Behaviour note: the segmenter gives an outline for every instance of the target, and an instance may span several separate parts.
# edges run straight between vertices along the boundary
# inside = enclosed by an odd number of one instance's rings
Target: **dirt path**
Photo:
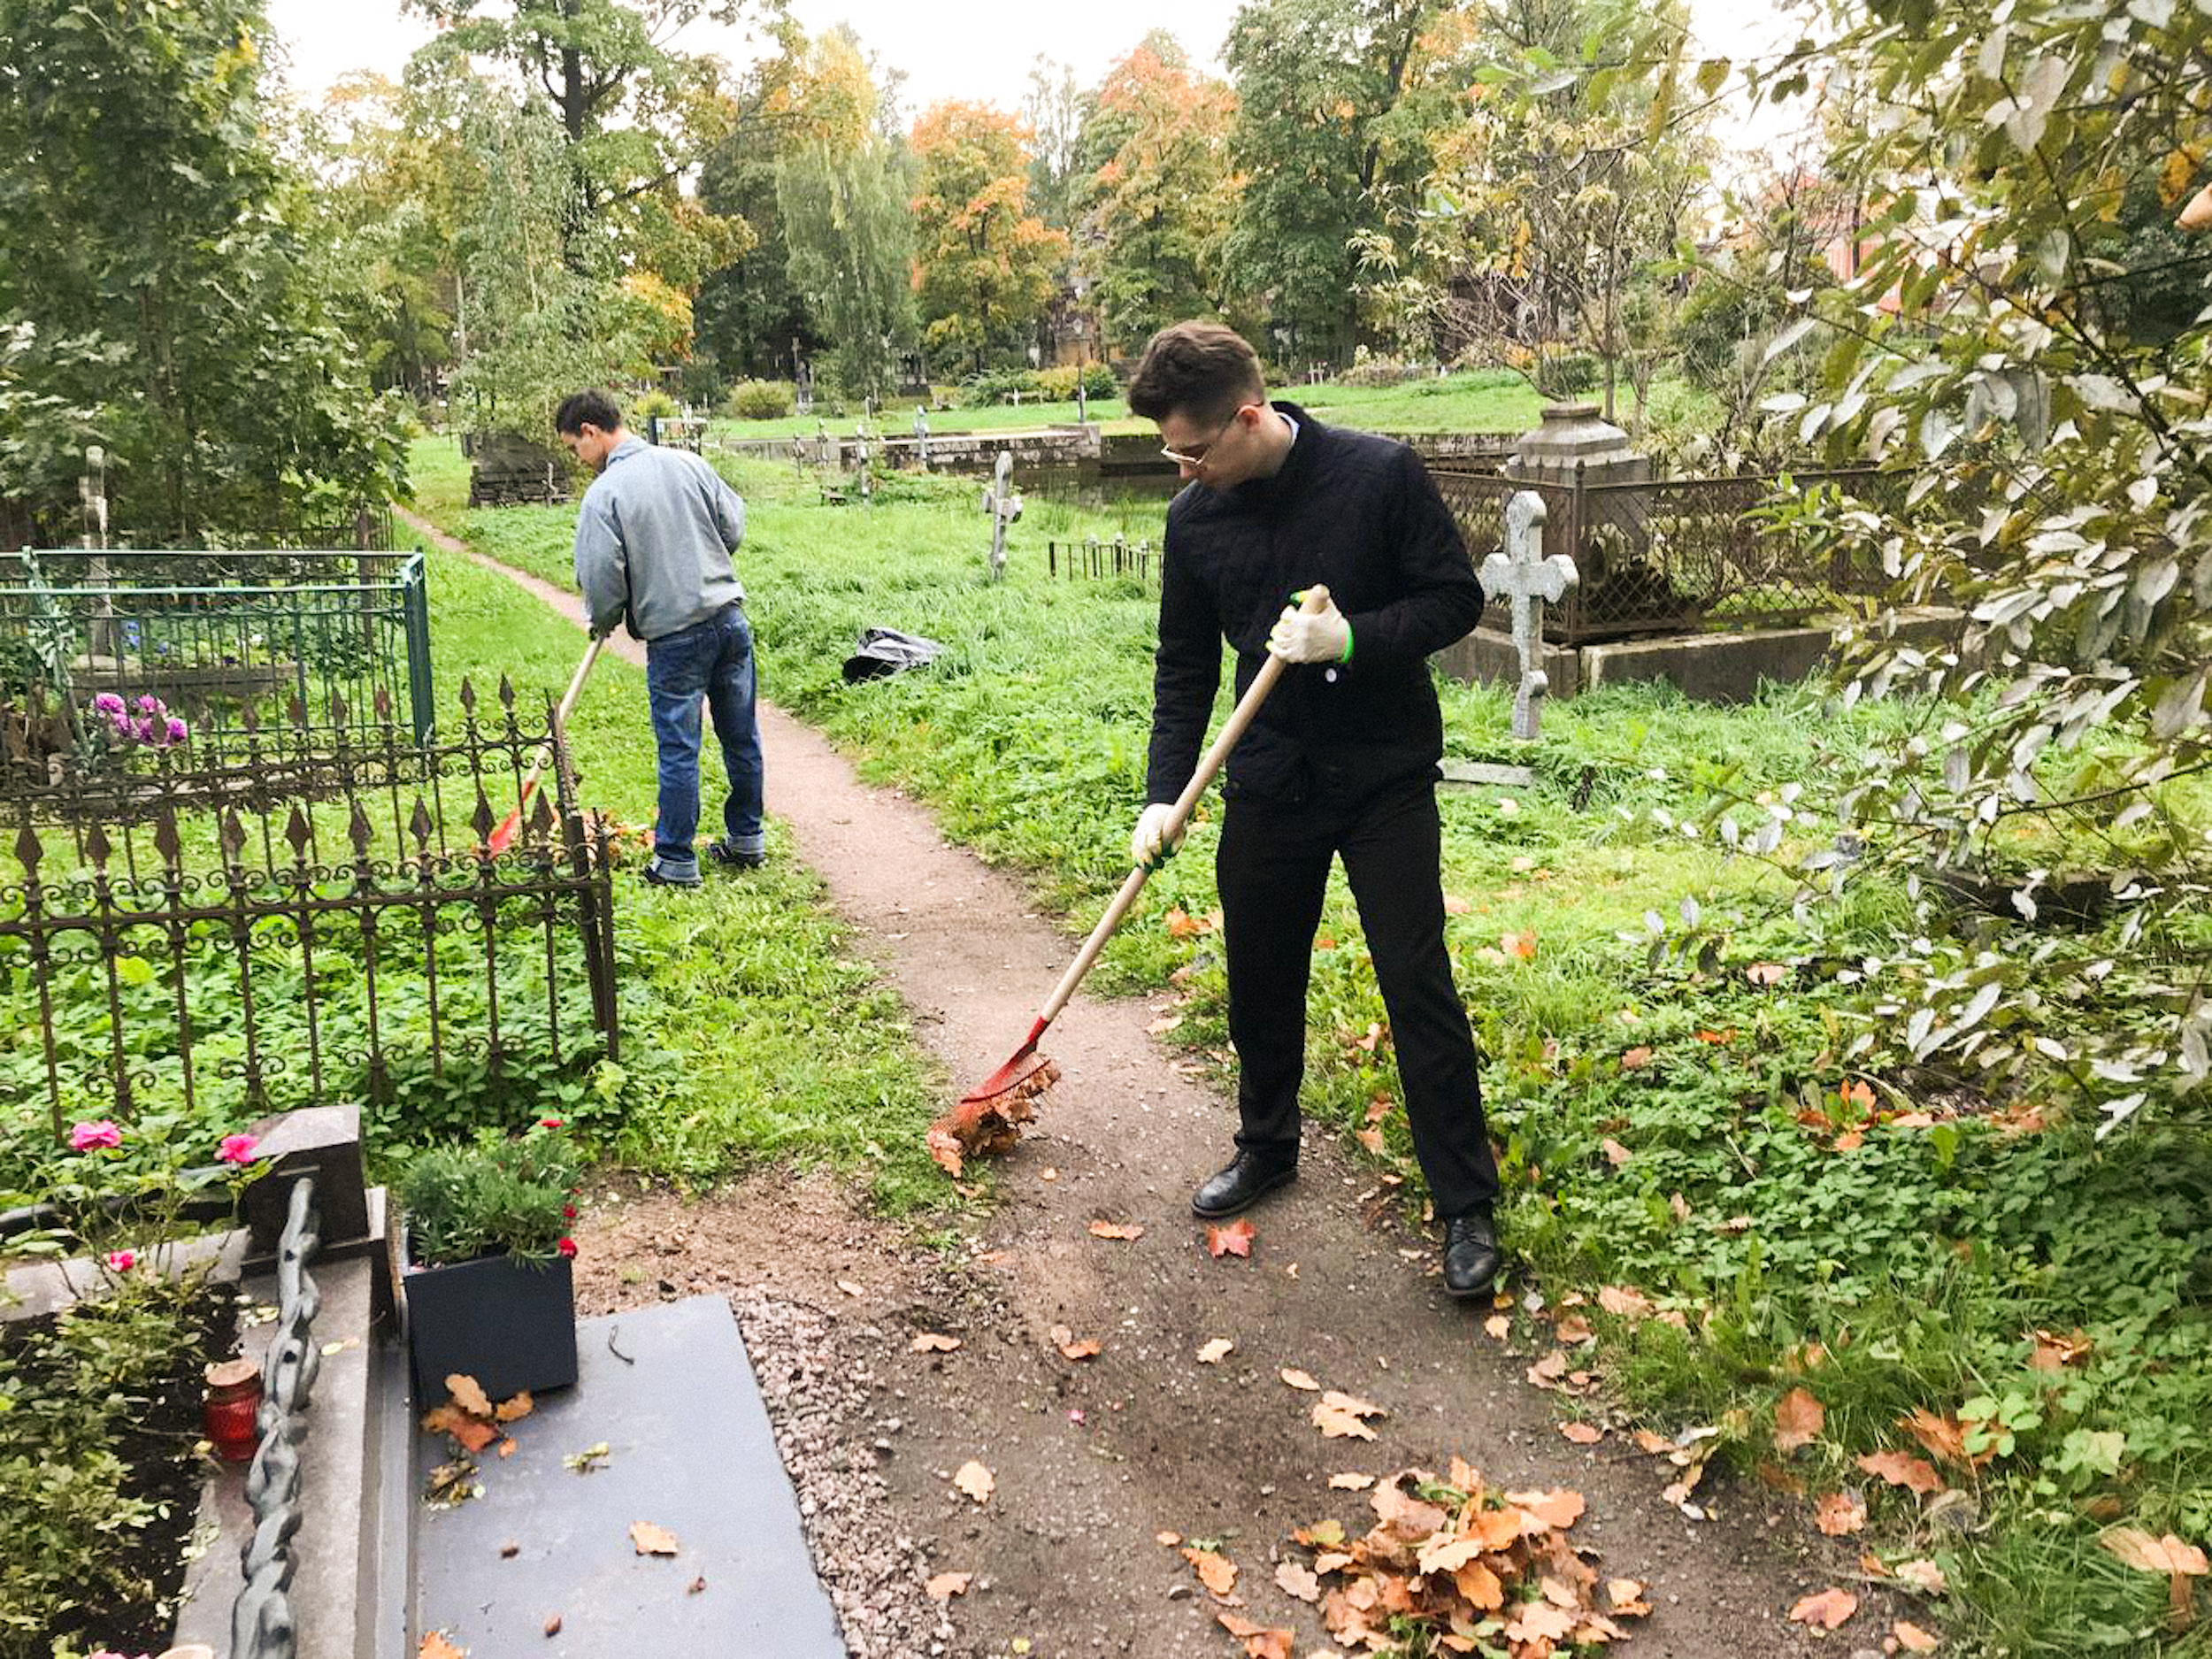
[[[1589,1501],[1573,1535],[1610,1575],[1647,1580],[1654,1609],[1626,1652],[1648,1655],[1845,1654],[1878,1645],[1887,1617],[1871,1597],[1847,1628],[1816,1641],[1784,1616],[1800,1595],[1856,1578],[1855,1552],[1811,1532],[1801,1504],[1743,1484],[1704,1490],[1716,1518],[1694,1524],[1660,1496],[1674,1471],[1634,1451],[1617,1432],[1586,1449],[1558,1434],[1551,1400],[1523,1379],[1532,1355],[1511,1353],[1437,1287],[1432,1242],[1375,1216],[1368,1187],[1322,1133],[1308,1133],[1299,1183],[1253,1212],[1259,1235],[1250,1262],[1210,1259],[1187,1194],[1223,1159],[1234,1124],[1233,1102],[1170,1069],[1171,1055],[1144,1031],[1154,1007],[1079,996],[1056,1024],[1047,1046],[1064,1071],[1038,1128],[1004,1165],[1004,1201],[959,1252],[929,1253],[848,1207],[757,1182],[688,1209],[665,1198],[627,1201],[603,1240],[604,1272],[582,1281],[595,1307],[726,1284],[804,1308],[810,1321],[793,1354],[755,1355],[787,1441],[826,1468],[864,1472],[884,1512],[840,1520],[856,1502],[844,1487],[809,1517],[833,1588],[853,1575],[848,1540],[872,1532],[893,1540],[865,1559],[976,1575],[927,1648],[883,1596],[854,1629],[866,1594],[849,1582],[838,1596],[856,1653],[1217,1655],[1237,1653],[1187,1565],[1155,1533],[1221,1538],[1252,1617],[1296,1627],[1301,1654],[1329,1646],[1314,1611],[1277,1589],[1271,1577],[1293,1530],[1334,1515],[1356,1533],[1372,1521],[1361,1493],[1329,1489],[1332,1473],[1442,1468],[1456,1454],[1508,1488],[1571,1486]],[[1032,914],[1020,884],[941,841],[926,812],[895,792],[868,788],[812,729],[764,706],[769,798],[953,1079],[973,1081],[1006,1057],[1071,953],[1070,940]],[[1312,1399],[1278,1380],[1288,1366],[1382,1406],[1374,1443],[1322,1439],[1308,1419]],[[794,1426],[776,1378],[807,1368],[840,1377],[845,1406]],[[949,1477],[971,1458],[991,1468],[996,1489],[982,1508],[954,1491]],[[1104,1345],[1094,1360],[1064,1361],[1048,1334],[1056,1325]],[[572,618],[573,596],[493,565]],[[909,1351],[920,1329],[962,1338],[951,1354]],[[1133,1242],[1091,1237],[1094,1217],[1142,1225]],[[1195,1351],[1216,1337],[1236,1344],[1222,1363],[1199,1364]]]

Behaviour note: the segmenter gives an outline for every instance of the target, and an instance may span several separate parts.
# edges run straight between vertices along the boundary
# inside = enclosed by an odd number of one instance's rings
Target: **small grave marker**
[[[1533,740],[1540,735],[1540,703],[1548,690],[1548,677],[1541,667],[1543,604],[1558,602],[1579,580],[1573,560],[1565,555],[1540,555],[1547,511],[1541,495],[1525,489],[1512,495],[1505,513],[1505,549],[1486,557],[1479,573],[1487,597],[1509,597],[1512,608],[1512,633],[1523,670],[1514,707],[1513,734],[1517,739]]]
[[[990,579],[995,581],[1002,579],[1006,560],[1005,540],[1007,527],[1020,518],[1023,508],[1022,498],[1011,488],[1012,457],[1009,451],[1001,450],[996,460],[992,484],[983,491],[980,507],[992,518],[992,545],[990,556]]]

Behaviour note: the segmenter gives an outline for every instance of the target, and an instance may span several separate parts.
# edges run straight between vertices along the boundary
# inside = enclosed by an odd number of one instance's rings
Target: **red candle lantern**
[[[218,1456],[232,1463],[250,1461],[258,1442],[257,1420],[262,1393],[260,1368],[253,1360],[240,1358],[209,1364],[205,1372],[207,1392],[203,1412],[204,1429]]]

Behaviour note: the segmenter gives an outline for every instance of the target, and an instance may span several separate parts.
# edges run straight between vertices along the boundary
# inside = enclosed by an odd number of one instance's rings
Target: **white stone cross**
[[[1012,457],[1010,450],[1001,449],[997,457],[992,483],[982,493],[980,509],[992,516],[993,535],[990,560],[990,579],[995,581],[1002,578],[1006,558],[1005,541],[1007,527],[1020,518],[1023,509],[1022,498],[1011,488]]]
[[[1505,513],[1505,549],[1488,555],[1479,574],[1488,599],[1510,598],[1512,608],[1512,633],[1523,670],[1513,715],[1513,735],[1521,740],[1535,740],[1540,734],[1540,701],[1548,693],[1548,676],[1541,668],[1543,604],[1557,603],[1579,580],[1573,559],[1563,554],[1543,557],[1540,552],[1547,511],[1541,495],[1525,489],[1512,495]]]
[[[916,443],[918,464],[926,469],[928,454],[927,444],[929,432],[926,409],[918,403],[915,407],[912,426],[913,434]]]

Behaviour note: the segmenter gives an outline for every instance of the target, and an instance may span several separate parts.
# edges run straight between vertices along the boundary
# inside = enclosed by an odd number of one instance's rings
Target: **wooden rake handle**
[[[1276,686],[1287,664],[1270,653],[1212,742],[1201,757],[1190,779],[1173,804],[1164,838],[1171,841],[1187,826],[1195,805]],[[1152,872],[1141,864],[1131,872],[1041,1010],[1039,1025],[1048,1024],[1067,1003],[1134,902]],[[1308,615],[1319,615],[1331,603],[1327,588],[1317,584],[1307,588],[1300,609]]]

